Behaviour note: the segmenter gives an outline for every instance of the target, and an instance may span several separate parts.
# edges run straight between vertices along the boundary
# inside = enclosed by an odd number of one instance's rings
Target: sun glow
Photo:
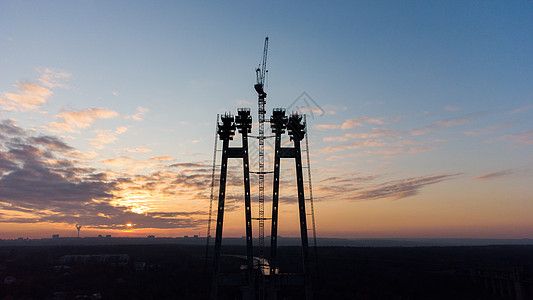
[[[151,209],[146,205],[152,200],[152,196],[147,191],[142,191],[128,192],[123,190],[116,194],[115,195],[115,199],[111,203],[114,205],[127,207],[132,213],[142,214]]]

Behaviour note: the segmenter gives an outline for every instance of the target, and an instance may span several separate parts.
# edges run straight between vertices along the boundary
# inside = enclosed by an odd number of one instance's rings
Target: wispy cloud
[[[252,103],[246,100],[238,99],[236,102],[238,106],[243,106],[248,107],[252,105]]]
[[[364,123],[368,123],[382,125],[384,124],[384,121],[380,118],[361,117],[363,118],[348,119],[341,124],[317,124],[314,128],[321,130],[339,129],[346,130],[354,128],[354,127],[358,127],[363,126]]]
[[[338,129],[342,126],[341,125],[333,124],[318,124],[314,126],[315,129],[322,130]]]
[[[502,123],[487,127],[483,128],[473,129],[475,130],[467,131],[463,132],[463,134],[470,136],[479,136],[491,134],[508,127],[512,125],[512,122],[505,122],[503,123]]]
[[[456,106],[446,106],[443,108],[447,111],[456,112],[460,110],[460,107]]]
[[[108,119],[118,117],[119,113],[115,111],[105,108],[91,108],[87,109],[74,111],[64,111],[55,117],[62,122],[52,122],[47,125],[53,130],[51,131],[57,131],[78,132],[78,129],[85,129],[90,127],[99,119]]]
[[[529,110],[533,108],[533,103],[526,105],[511,111],[510,113],[513,114],[519,113],[525,111]]]
[[[122,150],[129,153],[143,153],[152,152],[152,150],[147,148],[142,147],[138,147],[133,149],[127,148],[123,148]]]
[[[364,147],[380,147],[389,146],[389,144],[381,141],[379,140],[359,140],[351,143],[332,146],[331,146],[324,148],[318,150],[319,153],[328,153],[341,152],[339,151],[358,149]]]
[[[55,70],[48,68],[37,68],[38,73],[40,73],[40,76],[38,80],[43,86],[50,88],[60,87],[61,88],[68,88],[62,81],[71,77],[72,74],[64,70]]]
[[[428,151],[434,150],[438,147],[432,146],[427,146],[425,147],[398,148],[384,149],[379,149],[378,148],[377,153],[386,155],[385,156],[385,158],[391,158],[398,154],[403,153],[410,153],[408,154],[420,153]]]
[[[138,121],[142,121],[145,114],[149,112],[149,109],[141,106],[140,106],[136,108],[137,112],[138,113],[128,116],[126,116],[126,119],[132,119]]]
[[[24,112],[37,109],[43,104],[47,103],[47,99],[54,93],[48,89],[32,83],[24,81],[18,81],[14,86],[18,89],[18,93],[13,93],[5,92],[1,98],[0,96],[0,104],[2,104],[2,109],[9,111],[20,111]]]
[[[508,176],[514,174],[513,170],[509,169],[505,169],[507,170],[502,170],[485,174],[478,176],[473,179],[478,180],[483,180],[496,179],[502,177]]]
[[[362,189],[353,196],[352,200],[361,201],[375,200],[380,199],[397,200],[413,196],[419,193],[420,189],[426,186],[436,184],[446,180],[450,180],[461,174],[456,173],[454,174],[431,175],[427,176],[415,177],[397,180],[387,182],[370,187]]]
[[[178,163],[170,165],[169,167],[182,168],[188,168],[207,167],[207,165],[203,163],[199,162],[190,162],[186,163]]]
[[[346,106],[328,105],[330,104],[326,105],[324,105],[323,108],[326,113],[326,114],[333,115],[337,114],[337,112],[344,111],[348,110]]]
[[[174,160],[176,158],[174,158],[170,156],[159,156],[157,157],[151,157],[150,160],[161,162],[166,162]]]
[[[156,163],[152,161],[136,160],[131,157],[127,156],[119,156],[117,158],[103,159],[99,161],[108,166],[113,168],[115,170],[119,170],[121,169],[130,172],[134,172],[139,170],[146,169],[153,167],[157,165]]]
[[[90,139],[91,143],[91,145],[97,149],[101,149],[105,147],[103,146],[107,144],[113,143],[118,139],[117,136],[118,135],[125,133],[127,130],[127,128],[122,126],[117,128],[113,131],[114,130],[97,130],[93,131],[97,134],[97,137]]]
[[[494,180],[502,178],[511,177],[517,178],[520,177],[520,178],[527,177],[531,176],[533,173],[533,168],[530,164],[529,166],[523,166],[515,168],[510,168],[496,171],[480,175],[474,178],[474,180],[478,180],[482,181],[487,180]]]
[[[414,129],[408,130],[409,133],[415,136],[424,135],[429,133],[434,132],[441,128],[452,127],[466,124],[470,122],[479,114],[475,113],[464,116],[456,118],[448,119],[444,120],[440,120],[430,125]]]
[[[71,74],[62,70],[54,70],[47,68],[38,68],[36,69],[40,76],[38,79],[40,85],[24,80],[17,81],[14,86],[18,91],[14,93],[10,92],[4,92],[0,97],[1,109],[8,111],[18,111],[25,112],[39,109],[42,105],[47,103],[47,99],[54,93],[51,89],[58,87],[63,88],[67,87],[62,81],[71,77]]]
[[[345,130],[360,126],[363,126],[363,123],[369,123],[382,125],[384,124],[382,120],[378,118],[374,118],[364,117],[363,118],[353,119],[346,120],[341,126],[340,129]]]
[[[515,134],[511,134],[505,135],[492,139],[491,139],[486,142],[492,142],[502,140],[510,140],[514,143],[522,146],[533,145],[533,130],[527,130]]]
[[[322,140],[327,141],[341,141],[339,142],[347,141],[350,139],[367,139],[383,137],[394,138],[401,138],[401,133],[395,130],[390,129],[378,128],[373,128],[371,132],[353,133],[347,133],[342,136],[338,137],[326,137]]]
[[[298,108],[297,112],[301,114],[305,114],[309,116],[314,116],[315,114],[320,116],[320,115],[324,114],[324,111],[320,108],[308,106],[304,106]]]
[[[15,120],[11,119],[5,119],[0,122],[0,133],[2,133],[10,135],[23,135],[24,131],[15,124]]]

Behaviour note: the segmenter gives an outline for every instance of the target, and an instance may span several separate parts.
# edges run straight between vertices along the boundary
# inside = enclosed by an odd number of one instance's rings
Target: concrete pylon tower
[[[294,113],[287,117],[284,109],[276,107],[273,111],[270,121],[272,131],[275,135],[274,172],[273,186],[272,207],[271,252],[270,261],[271,273],[270,299],[276,299],[276,290],[280,283],[281,276],[288,278],[295,275],[283,275],[278,273],[277,258],[277,243],[279,199],[280,164],[282,158],[289,158],[295,160],[296,177],[297,181],[298,202],[299,220],[301,237],[303,276],[306,300],[312,300],[312,290],[309,260],[308,231],[307,226],[303,172],[301,147],[300,143],[305,136],[306,132],[306,125],[301,114]],[[293,147],[281,147],[281,138],[287,128],[290,139],[293,143]]]
[[[211,300],[218,299],[218,288],[221,281],[239,281],[229,276],[225,276],[220,273],[220,262],[222,238],[224,213],[225,197],[228,161],[229,158],[237,158],[243,160],[243,174],[246,236],[247,258],[247,272],[246,285],[242,285],[243,295],[243,299],[254,299],[254,281],[252,228],[251,205],[249,171],[248,140],[248,135],[251,131],[252,118],[250,114],[250,109],[244,108],[240,108],[236,117],[228,113],[221,117],[221,121],[218,125],[218,134],[223,143],[220,176],[219,198],[217,216],[215,244],[214,271],[212,282]],[[236,129],[241,134],[242,140],[242,147],[229,147],[229,141],[233,139]]]

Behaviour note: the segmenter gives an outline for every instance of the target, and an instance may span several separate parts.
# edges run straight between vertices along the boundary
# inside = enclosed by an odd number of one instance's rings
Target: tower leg
[[[295,154],[296,174],[297,179],[298,199],[299,213],[300,223],[301,239],[302,247],[303,269],[305,280],[306,300],[312,300],[312,289],[309,262],[308,239],[307,224],[306,219],[305,198],[304,193],[303,174],[302,167],[301,148],[299,139],[294,139]]]
[[[253,257],[253,241],[251,209],[250,183],[249,176],[249,166],[248,145],[248,141],[247,132],[243,130],[242,134],[243,160],[244,184],[245,212],[246,232],[247,253],[248,293],[250,299],[254,299],[254,280]]]
[[[281,132],[277,132],[275,139],[275,148],[274,171],[273,186],[272,209],[271,239],[270,273],[270,299],[275,300],[277,295],[276,296],[277,282],[277,276],[275,271],[277,267],[277,242],[278,220],[279,189],[280,165],[280,158]]]
[[[214,269],[212,283],[211,296],[211,300],[216,300],[218,297],[218,286],[220,267],[220,262],[221,248],[223,225],[224,212],[225,194],[226,185],[227,169],[227,165],[228,159],[227,152],[229,144],[229,140],[224,138],[223,143],[223,151],[221,165],[219,197],[216,228],[215,246]]]

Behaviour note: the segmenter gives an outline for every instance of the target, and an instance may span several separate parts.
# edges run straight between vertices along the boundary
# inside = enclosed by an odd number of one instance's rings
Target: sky
[[[293,2],[113,1],[0,1],[0,238],[76,236],[75,224],[82,224],[80,236],[161,236],[206,235],[209,216],[212,168],[217,114],[235,113],[238,107],[251,107],[257,135],[257,94],[253,88],[256,68],[261,61],[265,36],[269,36],[266,88],[268,116],[274,107],[306,114],[316,227],[318,237],[378,238],[533,238],[533,3],[526,1],[385,1]],[[242,163],[230,159],[224,236],[244,236]],[[299,237],[296,201],[294,161],[282,160],[279,235]],[[253,216],[257,216],[257,177],[252,175]],[[266,215],[270,216],[271,178],[266,177]],[[257,167],[257,142],[251,141],[250,164]],[[267,171],[273,163],[271,140],[266,142]],[[238,147],[239,135],[231,143]]]

